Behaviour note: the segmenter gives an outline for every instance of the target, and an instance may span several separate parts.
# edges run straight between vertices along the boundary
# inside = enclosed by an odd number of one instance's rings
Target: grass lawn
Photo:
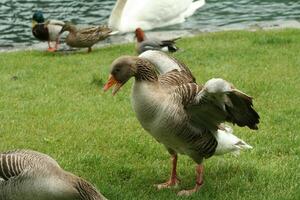
[[[50,53],[38,51],[23,51],[0,54],[0,151],[23,148],[36,150],[49,154],[59,162],[63,168],[85,178],[96,185],[108,199],[217,199],[221,200],[252,199],[258,200],[267,199],[299,199],[300,193],[300,136],[300,30],[288,29],[284,30],[262,31],[256,32],[236,31],[201,34],[195,37],[182,39],[177,42],[182,51],[173,54],[190,67],[198,82],[202,83],[213,77],[221,77],[231,82],[238,88],[254,97],[254,106],[261,116],[259,131],[252,131],[246,128],[234,127],[235,134],[253,146],[253,150],[241,153],[239,157],[228,155],[211,158],[205,161],[205,182],[201,191],[190,197],[176,197],[176,191],[193,187],[195,178],[195,165],[192,160],[185,156],[179,156],[178,168],[181,183],[178,189],[157,191],[152,185],[168,179],[170,171],[170,160],[166,150],[142,129],[131,108],[130,99],[131,79],[114,98],[110,92],[104,93],[101,88],[107,79],[111,62],[117,57],[127,54],[135,54],[133,44],[119,45],[98,49],[89,54],[85,52],[69,53]]]

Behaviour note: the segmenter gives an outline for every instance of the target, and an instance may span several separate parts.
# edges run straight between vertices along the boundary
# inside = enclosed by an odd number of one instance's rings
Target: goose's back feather
[[[181,71],[173,70],[174,71],[167,72],[167,73],[160,76],[159,77],[159,83],[160,83],[162,88],[164,88],[172,93],[172,92],[176,92],[179,90],[175,90],[173,87],[177,88],[185,84],[192,83],[194,83],[194,79],[187,73],[185,71]],[[170,90],[171,89],[173,90]]]
[[[104,200],[105,198],[88,182],[70,173],[63,170],[54,159],[47,155],[35,151],[27,150],[14,150],[16,151],[11,151],[0,153],[0,199],[11,200],[56,200],[73,200],[77,199],[88,200]]]
[[[231,84],[224,80],[219,78],[213,78],[206,82],[201,91],[196,94],[194,99],[192,103],[187,106],[187,112],[190,116],[192,123],[196,126],[204,126],[208,128],[213,131],[218,129],[219,124],[226,121],[236,124],[242,127],[247,126],[251,129],[257,129],[257,125],[259,122],[259,116],[255,110],[253,109],[252,98],[238,90]]]
[[[0,154],[0,175],[3,180],[0,184],[0,199],[11,200],[50,200],[54,199],[61,200],[71,200],[79,197],[78,191],[68,181],[73,181],[72,175],[70,175],[60,168],[57,162],[49,156],[38,152],[27,150],[17,150],[15,151],[9,151]]]
[[[169,72],[173,73],[165,76],[161,76],[161,79],[168,78],[166,77],[171,77],[176,74],[180,76],[185,76],[181,79],[185,79],[188,78],[188,80],[184,83],[192,82],[196,82],[196,80],[187,66],[183,63],[175,58],[164,53],[160,51],[154,50],[149,50],[139,55],[139,57],[147,60],[153,64],[160,75],[163,75]]]
[[[48,155],[33,151],[27,150],[17,150],[15,151],[11,151],[5,152],[0,154],[0,178],[7,180],[11,178],[15,177],[19,175],[26,170],[37,170],[45,168],[52,168],[50,169],[56,168],[60,169],[60,167],[56,161]]]

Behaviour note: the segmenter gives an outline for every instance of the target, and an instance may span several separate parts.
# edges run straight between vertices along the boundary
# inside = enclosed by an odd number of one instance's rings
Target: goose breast
[[[179,106],[175,103],[176,99],[166,93],[163,89],[151,84],[140,82],[135,82],[133,87],[132,94],[132,105],[135,112],[137,118],[145,130],[146,130],[158,141],[164,144],[167,148],[176,150],[178,153],[187,154],[186,146],[188,145],[181,137],[181,133],[186,132],[188,128],[186,120],[187,116],[183,108]]]

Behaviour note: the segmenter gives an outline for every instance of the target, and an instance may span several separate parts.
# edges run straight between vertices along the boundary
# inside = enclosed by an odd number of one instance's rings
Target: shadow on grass
[[[253,43],[255,44],[262,45],[278,45],[289,44],[293,42],[294,41],[290,38],[281,37],[275,36],[263,36],[259,37],[255,39],[254,39]]]
[[[63,48],[65,49],[60,49],[54,52],[43,51],[43,56],[52,57],[66,56],[71,55],[92,55],[96,52],[101,50],[101,48],[95,49],[93,49],[91,53],[87,52],[87,48],[81,48],[83,49],[75,48],[68,48],[70,49]]]

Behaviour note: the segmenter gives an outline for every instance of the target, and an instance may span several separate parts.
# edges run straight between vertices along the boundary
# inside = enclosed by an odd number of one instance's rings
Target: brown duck
[[[98,42],[105,39],[111,35],[112,31],[111,29],[105,26],[96,26],[80,29],[79,29],[74,25],[70,23],[66,23],[63,27],[60,33],[62,33],[65,31],[69,31],[69,33],[66,39],[67,46],[68,45],[72,47],[83,48],[88,48],[88,52],[92,52],[92,46]]]
[[[196,83],[194,78],[186,66],[175,59],[161,52],[155,51],[146,51],[138,57],[134,56],[123,56],[115,60],[112,64],[109,80],[104,87],[105,91],[114,85],[113,95],[132,77],[135,79],[132,91],[132,102],[133,108],[139,121],[145,130],[151,134],[157,141],[163,144],[171,155],[172,159],[172,170],[170,179],[165,183],[156,185],[159,189],[174,186],[178,184],[178,180],[176,170],[178,153],[187,155],[197,163],[196,170],[196,184],[193,189],[180,191],[178,195],[189,195],[199,190],[203,183],[203,160],[215,155],[230,152],[237,152],[241,149],[253,148],[252,147],[232,134],[232,129],[222,123],[227,121],[242,127],[246,126],[252,129],[258,129],[259,116],[252,106],[252,98],[234,87],[233,85],[223,79],[217,78],[210,79],[203,86]],[[158,70],[161,74],[156,74]]]

